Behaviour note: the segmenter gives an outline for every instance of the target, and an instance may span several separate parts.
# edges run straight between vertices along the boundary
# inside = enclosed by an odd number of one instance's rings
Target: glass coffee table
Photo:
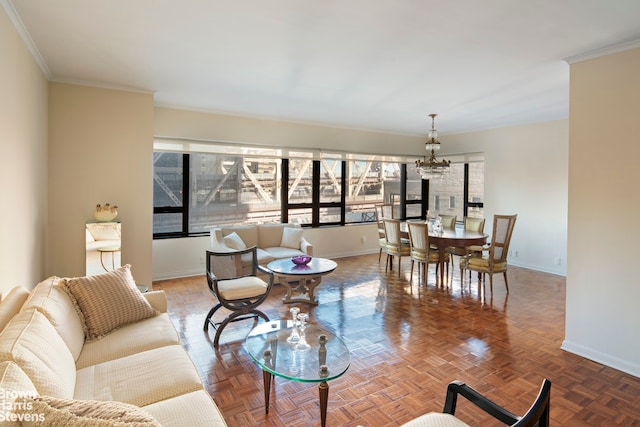
[[[267,264],[267,268],[273,272],[279,279],[282,284],[287,288],[287,292],[282,301],[285,303],[296,303],[301,302],[316,305],[318,304],[317,298],[314,294],[315,289],[321,282],[322,276],[330,273],[336,269],[337,263],[328,259],[314,257],[307,265],[295,265],[290,258],[274,260]],[[298,282],[294,286],[289,282]]]
[[[342,340],[329,331],[309,323],[304,330],[304,340],[309,347],[300,346],[300,342],[288,342],[289,337],[293,334],[292,320],[276,320],[260,324],[252,329],[246,339],[244,346],[251,357],[263,370],[265,405],[265,413],[269,413],[269,400],[271,385],[274,376],[300,382],[319,383],[319,393],[321,420],[321,425],[325,427],[329,388],[328,381],[340,377],[348,368],[350,364],[350,352]]]

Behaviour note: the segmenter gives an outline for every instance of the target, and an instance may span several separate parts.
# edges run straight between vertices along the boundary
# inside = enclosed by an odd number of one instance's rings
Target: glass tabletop
[[[332,380],[342,375],[348,368],[350,364],[350,353],[343,341],[332,333],[313,324],[308,324],[305,330],[306,341],[309,345],[309,349],[301,350],[297,349],[297,344],[288,342],[293,330],[291,320],[276,320],[258,325],[249,334],[244,344],[245,348],[254,361],[263,369],[274,375],[300,382],[319,382]],[[326,342],[322,346],[321,342]]]
[[[271,261],[266,267],[277,274],[296,275],[305,275],[324,274],[329,273],[336,269],[337,263],[331,260],[322,258],[314,258],[306,265],[297,265],[289,258],[288,258]]]

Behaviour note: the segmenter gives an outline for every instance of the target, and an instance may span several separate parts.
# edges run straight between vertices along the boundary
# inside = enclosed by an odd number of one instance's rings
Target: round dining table
[[[444,286],[444,271],[446,256],[446,248],[451,247],[464,248],[469,246],[478,245],[483,245],[487,242],[488,235],[480,232],[466,230],[463,228],[456,228],[452,229],[445,229],[440,232],[429,232],[429,244],[437,247],[439,254],[438,266],[440,274],[440,284]],[[401,223],[401,233],[403,238],[409,238],[407,222]]]

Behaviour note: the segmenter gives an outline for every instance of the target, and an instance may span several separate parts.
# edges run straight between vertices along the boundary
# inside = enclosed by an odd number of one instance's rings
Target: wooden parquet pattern
[[[564,335],[565,301],[565,277],[514,267],[509,268],[510,295],[506,294],[502,275],[494,276],[494,293],[483,299],[475,279],[461,290],[459,272],[454,267],[448,287],[435,287],[434,266],[430,267],[426,285],[418,283],[417,274],[409,283],[409,259],[403,259],[401,278],[395,269],[385,274],[384,255],[380,265],[375,254],[338,259],[338,270],[324,278],[317,291],[320,303],[317,307],[299,304],[302,311],[310,312],[310,320],[332,330],[346,342],[352,353],[352,365],[343,376],[330,382],[327,426],[397,426],[429,411],[442,411],[447,383],[455,379],[464,381],[515,413],[523,413],[533,401],[544,376],[552,381],[551,420],[555,426],[640,426],[640,379],[559,349]],[[202,328],[205,315],[214,302],[203,276],[155,282],[154,289],[164,289],[168,297],[170,315],[205,384],[231,427],[262,426],[287,427],[320,425],[317,385],[276,378],[272,391],[270,412],[265,416],[262,373],[242,347],[243,340],[252,326],[251,320],[232,324],[223,332],[218,350],[212,346],[213,328],[206,334]],[[288,318],[290,306],[282,304],[283,286],[275,286],[263,309],[271,319]],[[459,403],[457,415],[471,425],[501,426],[463,400]]]

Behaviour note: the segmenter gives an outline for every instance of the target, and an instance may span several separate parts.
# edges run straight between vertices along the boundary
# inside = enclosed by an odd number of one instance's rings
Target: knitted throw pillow
[[[62,399],[45,396],[25,397],[20,405],[16,405],[18,415],[22,415],[23,425],[44,426],[71,426],[94,427],[156,427],[161,426],[151,414],[136,406],[116,401],[102,401]]]
[[[63,287],[68,292],[77,308],[80,316],[83,320],[85,334],[87,341],[97,340],[115,329],[128,324],[152,317],[158,314],[137,288],[131,273],[131,266],[127,264],[109,273],[98,275],[64,279]]]

